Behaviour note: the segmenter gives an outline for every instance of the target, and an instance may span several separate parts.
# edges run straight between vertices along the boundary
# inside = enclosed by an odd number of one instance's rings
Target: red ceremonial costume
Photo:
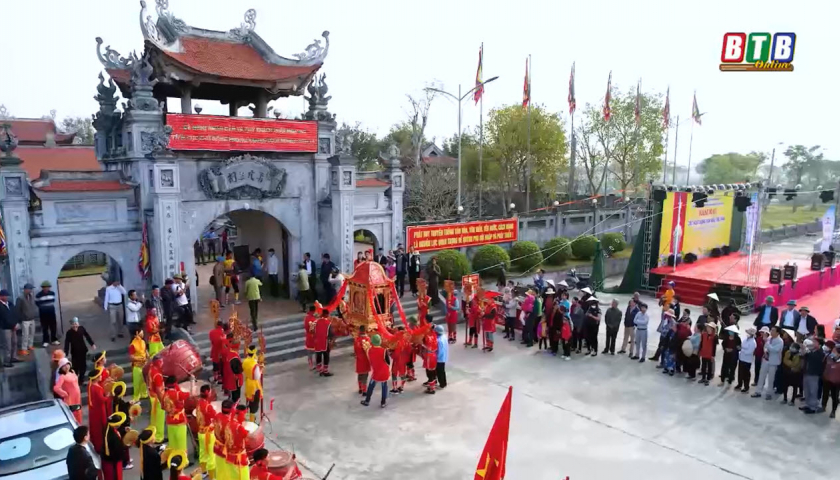
[[[424,353],[423,358],[428,380],[427,389],[427,393],[434,393],[435,391],[437,378],[436,374],[437,360],[437,334],[433,331],[431,331],[425,335],[423,341],[423,349]]]
[[[418,313],[419,317],[418,317],[421,321],[425,320],[429,310],[429,306],[428,305],[432,298],[427,295],[422,295],[417,297]]]
[[[446,320],[448,331],[448,337],[449,343],[453,343],[457,342],[457,332],[458,310],[458,303],[457,299],[453,293],[449,293],[446,302]]]
[[[214,378],[217,382],[221,382],[222,376],[221,376],[223,356],[226,348],[226,333],[222,326],[217,326],[210,331],[208,335],[211,345],[210,355],[213,366],[213,370]]]
[[[331,321],[329,317],[321,316],[315,323],[314,340],[314,344],[316,355],[316,366],[319,373],[325,376],[330,376],[329,371],[330,338],[331,334]]]
[[[229,349],[224,353],[222,369],[223,388],[232,402],[237,402],[241,393],[240,390],[243,383],[243,372],[241,359],[238,352],[239,344],[231,344]]]
[[[212,426],[214,438],[213,449],[213,453],[215,456],[216,466],[216,471],[215,478],[219,480],[226,480],[229,468],[227,461],[226,433],[231,417],[231,411],[223,409],[221,413],[216,414],[213,419]]]
[[[485,348],[492,349],[494,341],[492,333],[494,333],[496,329],[496,318],[497,312],[495,303],[491,300],[488,300],[484,310],[484,313],[482,317],[482,330],[485,335]]]
[[[366,334],[359,334],[354,340],[355,370],[357,377],[358,388],[360,394],[364,394],[367,387],[367,376],[371,369],[371,365],[367,355],[366,351],[370,346],[370,337]]]
[[[190,393],[182,390],[178,384],[168,386],[163,396],[162,404],[166,415],[165,420],[169,441],[168,447],[178,450],[187,450],[187,441],[185,405],[186,400],[190,398]]]
[[[104,480],[122,480],[123,476],[123,463],[126,453],[127,447],[123,444],[122,437],[119,430],[125,418],[124,414],[120,416],[121,421],[115,418],[118,414],[114,414],[110,419],[105,436],[105,444],[102,459],[102,472]]]
[[[231,475],[229,480],[242,480],[240,473],[243,469],[247,469],[249,462],[247,451],[246,443],[249,432],[242,424],[239,418],[232,415],[228,423],[225,431],[226,453],[226,459],[231,469]]]
[[[101,374],[93,379],[91,376],[88,386],[88,420],[90,440],[95,450],[101,455],[104,451],[105,431],[107,422],[109,398],[106,395],[102,384]]]
[[[481,309],[476,298],[474,298],[469,302],[468,318],[469,336],[464,346],[471,346],[474,348],[478,348],[478,327],[480,326],[481,316]]]
[[[407,379],[407,365],[412,353],[412,347],[406,336],[405,331],[399,332],[400,337],[391,355],[393,360],[392,369],[392,393],[401,393]]]
[[[304,320],[305,342],[305,348],[308,354],[308,361],[310,370],[314,368],[314,361],[312,353],[315,349],[315,328],[316,318],[312,312],[306,314]]]
[[[386,354],[387,352],[385,348],[380,346],[371,346],[368,350],[367,354],[371,367],[372,380],[376,382],[387,382],[389,378],[389,366],[386,360]]]

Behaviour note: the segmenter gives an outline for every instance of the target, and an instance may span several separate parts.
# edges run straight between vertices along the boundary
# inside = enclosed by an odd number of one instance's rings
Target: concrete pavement
[[[840,425],[823,415],[805,416],[797,409],[736,392],[730,387],[705,386],[661,374],[652,361],[641,364],[622,355],[590,357],[574,356],[570,362],[499,339],[493,353],[453,346],[447,368],[450,387],[432,396],[423,394],[420,381],[410,384],[405,394],[389,399],[388,408],[380,409],[375,401],[368,407],[360,406],[351,356],[337,358],[333,365],[334,377],[325,380],[307,371],[304,362],[288,362],[267,381],[267,398],[275,398],[271,437],[286,449],[293,449],[314,472],[323,475],[333,462],[337,465],[330,479],[470,479],[508,385],[514,388],[507,475],[511,479],[604,479],[627,478],[698,480],[809,478],[827,478],[836,473]],[[655,348],[659,336],[651,336],[648,347]],[[651,308],[652,318],[659,316],[659,308]],[[743,328],[753,319],[744,318]]]

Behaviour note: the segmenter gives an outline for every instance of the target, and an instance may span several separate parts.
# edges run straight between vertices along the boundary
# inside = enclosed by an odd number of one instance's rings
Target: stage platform
[[[761,265],[755,296],[756,305],[760,305],[769,294],[775,297],[777,306],[783,305],[790,299],[798,300],[807,296],[840,285],[840,273],[836,269],[825,269],[821,272],[810,270],[810,256],[799,253],[772,252],[762,254]],[[661,275],[663,285],[672,280],[677,284],[675,290],[683,302],[695,305],[703,305],[706,295],[721,287],[739,288],[748,285],[748,266],[749,256],[736,253],[721,257],[701,259],[692,264],[683,264],[676,267],[665,266],[651,269],[652,274]],[[769,281],[769,273],[772,266],[782,267],[787,263],[798,264],[798,280],[794,286],[791,281],[786,281],[781,285],[772,285]]]

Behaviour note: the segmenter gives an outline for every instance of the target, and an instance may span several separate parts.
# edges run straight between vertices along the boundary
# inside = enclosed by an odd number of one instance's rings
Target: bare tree
[[[409,119],[408,123],[411,129],[411,142],[412,150],[411,154],[414,161],[415,167],[419,167],[420,163],[425,135],[425,130],[427,125],[430,107],[432,102],[438,93],[424,88],[422,96],[413,96],[409,94],[406,95],[410,105],[411,110],[407,112]]]
[[[607,154],[603,149],[603,145],[599,140],[597,134],[597,125],[592,122],[589,115],[584,115],[584,120],[577,128],[576,136],[577,158],[584,167],[584,171],[589,188],[589,195],[596,195],[601,189],[604,183],[606,175],[606,171],[605,167],[607,160]],[[586,108],[591,108],[588,104]]]

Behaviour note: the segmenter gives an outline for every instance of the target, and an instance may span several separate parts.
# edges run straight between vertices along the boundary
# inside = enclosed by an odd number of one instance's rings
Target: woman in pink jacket
[[[75,372],[71,368],[70,360],[65,357],[60,360],[58,366],[58,378],[53,389],[56,394],[60,397],[71,410],[78,424],[82,425],[81,399],[81,395],[78,378]]]

